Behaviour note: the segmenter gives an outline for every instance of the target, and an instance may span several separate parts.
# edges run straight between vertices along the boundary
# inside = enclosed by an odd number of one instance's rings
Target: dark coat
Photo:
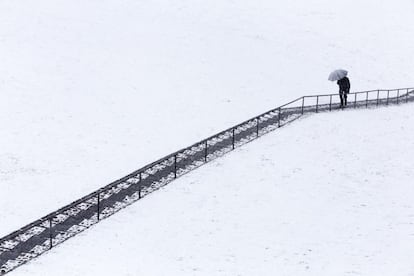
[[[337,83],[339,86],[339,93],[343,92],[348,93],[349,93],[350,89],[350,82],[348,78],[346,77],[343,78],[337,81]]]

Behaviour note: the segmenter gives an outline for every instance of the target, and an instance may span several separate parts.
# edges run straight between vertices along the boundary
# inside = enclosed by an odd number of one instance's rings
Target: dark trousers
[[[341,90],[339,93],[341,103],[341,107],[344,106],[348,105],[347,104],[347,94],[350,92],[348,91]]]

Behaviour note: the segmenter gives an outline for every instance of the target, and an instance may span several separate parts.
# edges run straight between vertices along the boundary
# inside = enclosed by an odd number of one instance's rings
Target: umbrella
[[[341,69],[337,69],[339,70],[336,70],[330,73],[329,78],[328,76],[328,80],[332,81],[336,81],[341,79],[346,76],[347,76],[348,72],[348,71]]]

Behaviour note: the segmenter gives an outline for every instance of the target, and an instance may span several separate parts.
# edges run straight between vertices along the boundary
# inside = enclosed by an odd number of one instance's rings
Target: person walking
[[[337,83],[339,87],[339,94],[341,103],[340,107],[343,107],[347,105],[347,95],[350,91],[350,82],[348,78],[348,77],[345,76],[337,81]]]
[[[350,91],[350,82],[347,76],[348,75],[348,71],[343,69],[338,69],[331,72],[328,78],[328,80],[332,81],[337,81],[337,83],[339,87],[340,104],[340,108],[342,108],[347,105],[347,95]]]

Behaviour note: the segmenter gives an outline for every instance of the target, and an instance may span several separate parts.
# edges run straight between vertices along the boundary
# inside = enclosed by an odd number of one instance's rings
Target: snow
[[[353,91],[412,86],[414,82],[414,46],[412,17],[414,4],[411,0],[386,1],[382,0],[351,1],[304,0],[278,1],[185,0],[179,1],[156,0],[152,1],[112,0],[69,1],[55,0],[2,0],[0,6],[0,154],[0,237],[5,235],[159,158],[251,117],[303,95],[336,92],[336,84],[326,81],[332,69],[343,68],[349,70]]]
[[[414,212],[413,165],[410,161],[414,152],[414,128],[413,103],[397,107],[318,114],[299,120],[202,167],[143,199],[15,271],[14,275],[104,275],[362,275],[412,275],[414,271]]]

